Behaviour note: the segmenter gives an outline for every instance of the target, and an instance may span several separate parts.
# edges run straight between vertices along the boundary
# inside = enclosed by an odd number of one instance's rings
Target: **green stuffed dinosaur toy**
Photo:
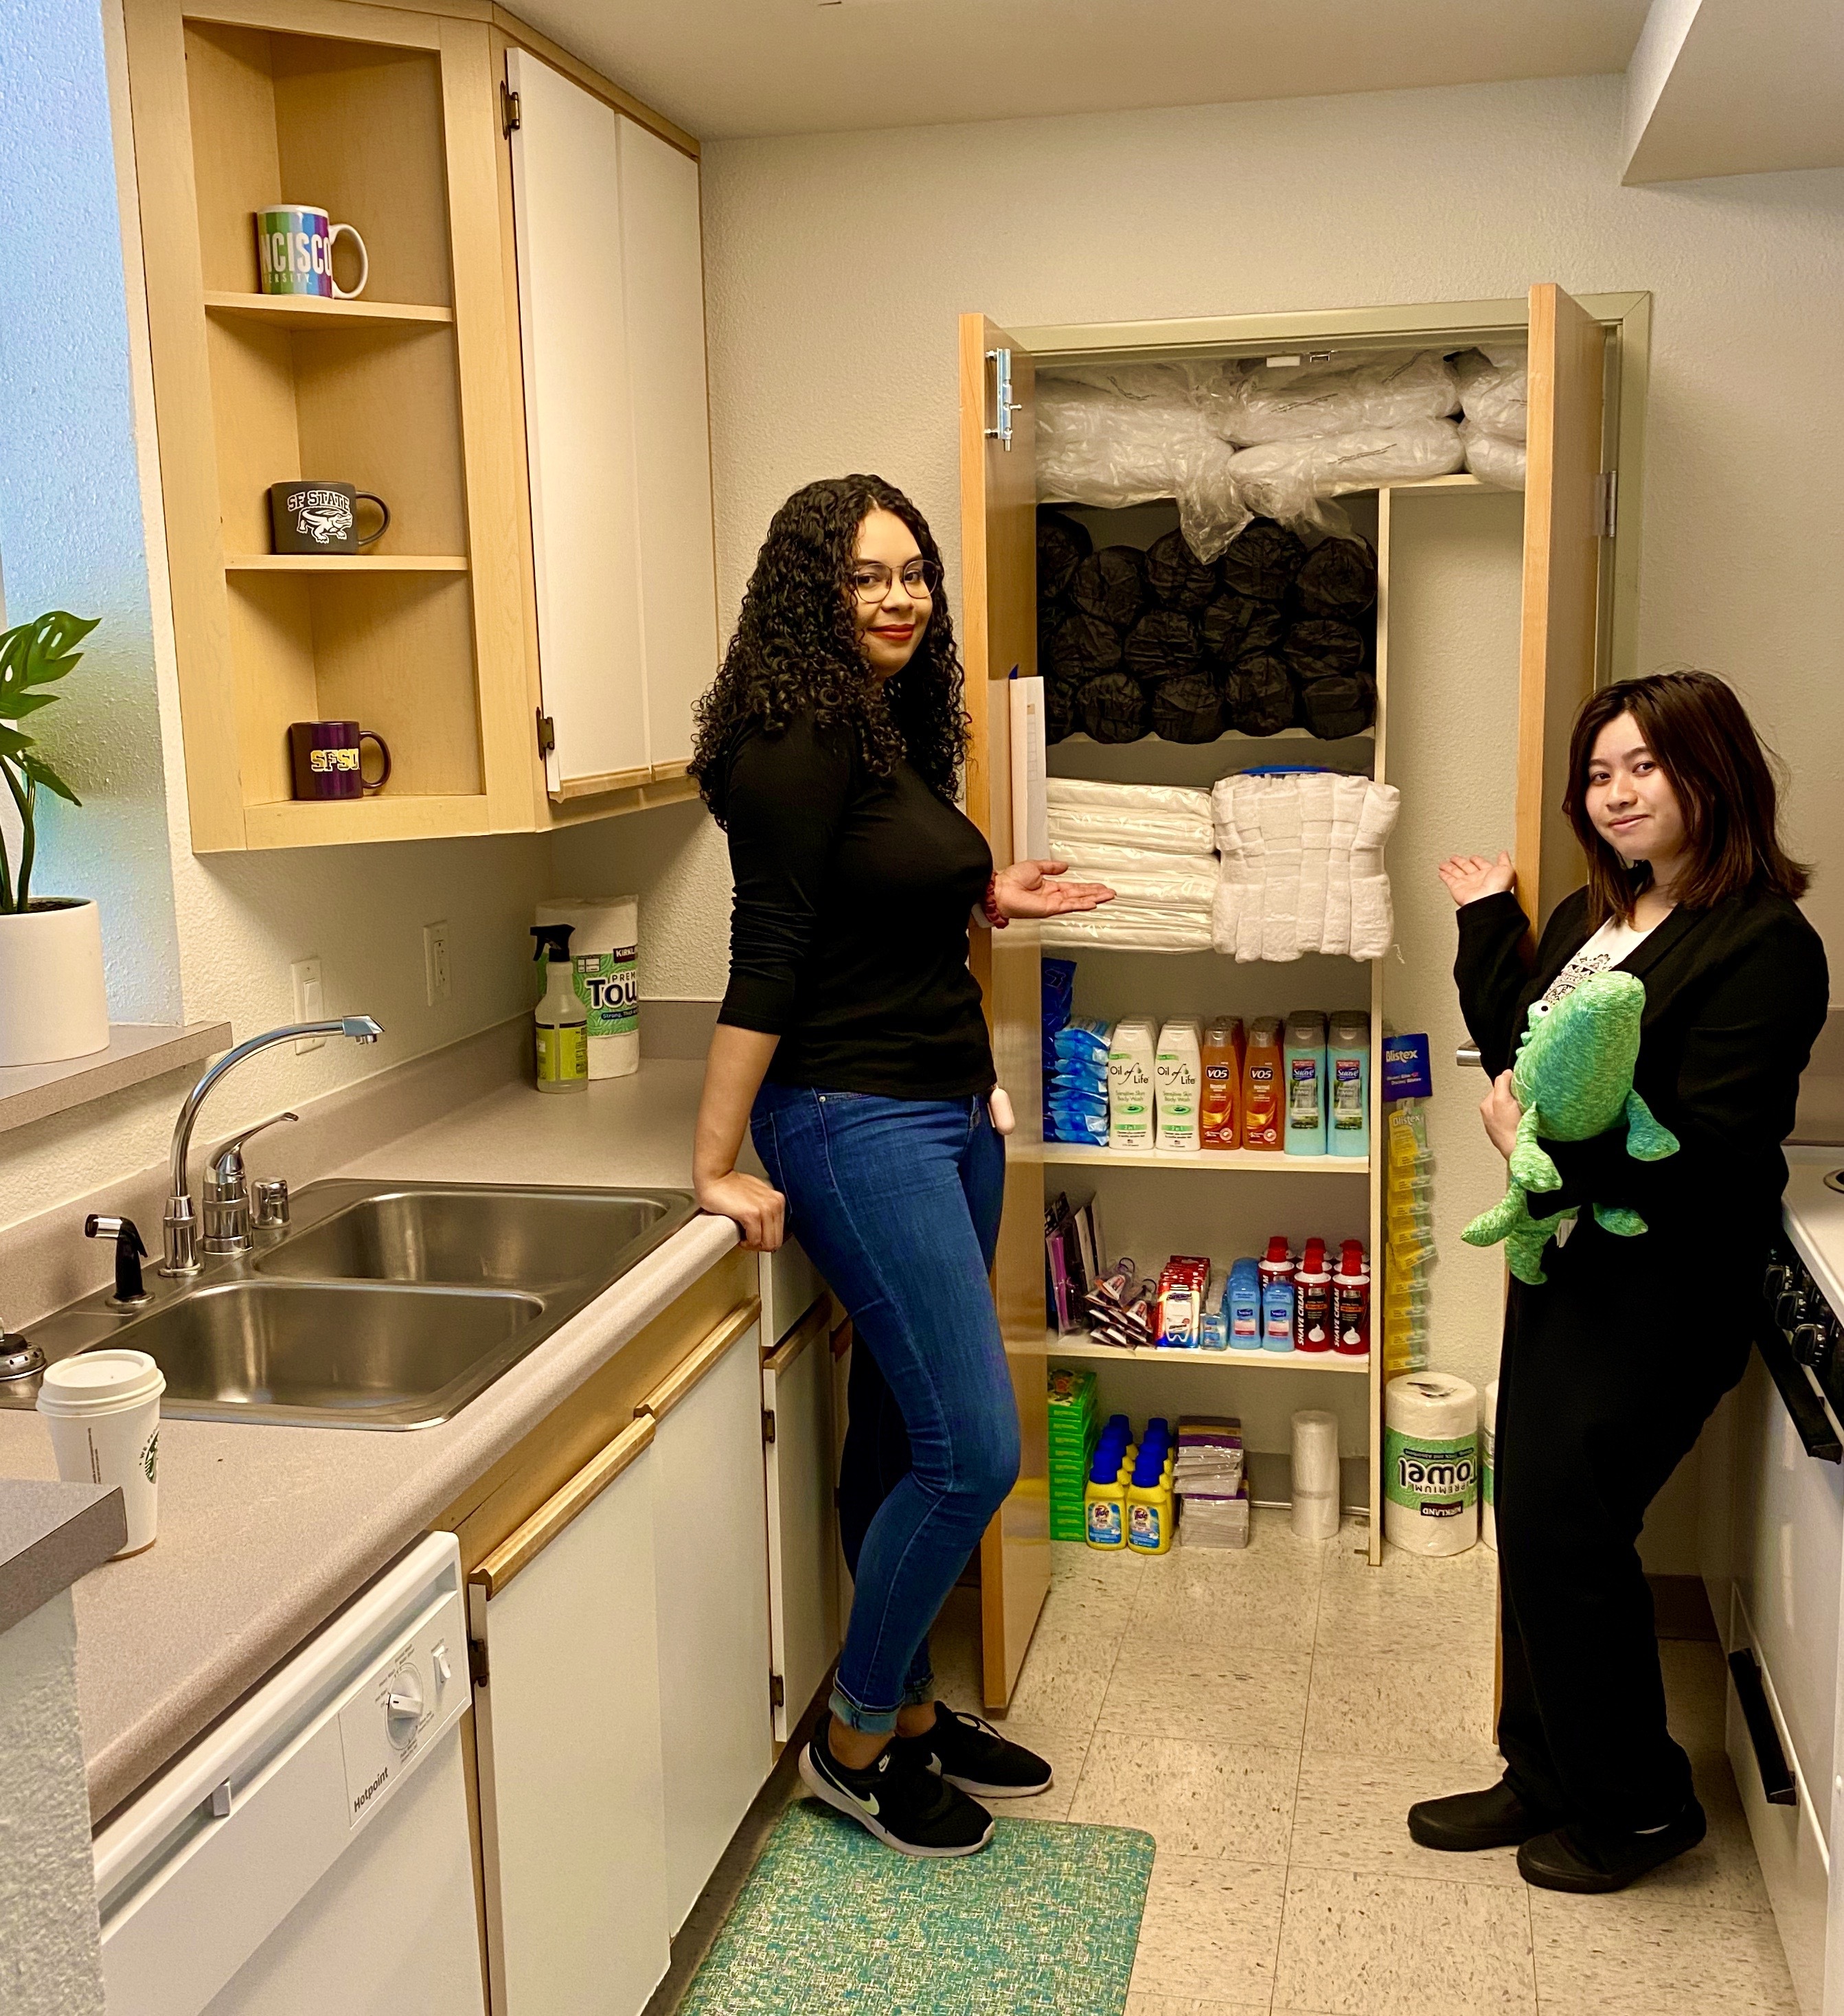
[[[1514,1091],[1523,1110],[1509,1161],[1510,1186],[1501,1202],[1465,1227],[1465,1241],[1480,1247],[1504,1240],[1512,1273],[1533,1286],[1546,1280],[1541,1262],[1545,1246],[1569,1211],[1537,1219],[1529,1208],[1530,1197],[1560,1188],[1562,1176],[1537,1137],[1570,1143],[1597,1138],[1625,1119],[1627,1154],[1645,1162],[1660,1160],[1679,1151],[1680,1142],[1655,1117],[1633,1084],[1645,999],[1645,985],[1637,975],[1612,970],[1591,976],[1551,1007],[1535,1003],[1512,1071]],[[1629,1237],[1647,1231],[1645,1219],[1630,1209],[1595,1204],[1594,1219],[1608,1232]]]

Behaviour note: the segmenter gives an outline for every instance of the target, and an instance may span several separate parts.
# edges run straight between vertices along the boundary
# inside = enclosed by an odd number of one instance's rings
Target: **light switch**
[[[297,1024],[325,1019],[322,959],[317,956],[292,963],[290,971],[293,994],[293,1019]],[[315,1037],[297,1040],[294,1047],[298,1056],[323,1047],[325,1038]]]

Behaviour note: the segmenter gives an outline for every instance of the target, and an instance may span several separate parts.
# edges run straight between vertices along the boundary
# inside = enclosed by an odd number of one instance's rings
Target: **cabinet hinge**
[[[468,1660],[470,1679],[475,1687],[483,1687],[488,1683],[489,1668],[487,1647],[484,1641],[470,1636],[467,1640]]]
[[[518,92],[510,90],[502,80],[500,86],[502,131],[507,138],[521,126],[520,96]]]
[[[773,1445],[776,1439],[776,1420],[775,1410],[765,1408],[762,1411],[762,1425],[763,1439],[765,1445]]]
[[[1615,535],[1617,523],[1617,471],[1607,470],[1599,473],[1597,488],[1595,535],[1598,538],[1610,538]]]
[[[770,1696],[771,1707],[778,1709],[785,1706],[785,1684],[782,1675],[771,1672],[770,1679]]]
[[[541,756],[552,754],[556,749],[554,719],[539,709],[536,714],[537,742]]]
[[[1021,409],[1012,399],[1012,351],[1001,347],[987,351],[985,357],[994,369],[994,424],[984,429],[985,437],[997,441],[1008,453],[1013,445],[1013,415]]]

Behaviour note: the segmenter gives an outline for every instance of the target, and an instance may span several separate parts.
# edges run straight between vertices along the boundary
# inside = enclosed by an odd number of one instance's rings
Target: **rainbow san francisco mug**
[[[345,299],[362,293],[368,279],[368,257],[362,237],[352,225],[330,223],[325,210],[308,205],[280,204],[254,213],[262,293],[271,295],[304,295]],[[358,284],[349,290],[337,286],[332,274],[333,245],[341,233],[349,234],[358,250],[361,267]]]

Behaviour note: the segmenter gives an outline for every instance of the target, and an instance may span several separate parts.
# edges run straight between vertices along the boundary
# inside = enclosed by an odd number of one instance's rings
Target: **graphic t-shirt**
[[[1544,1007],[1552,1007],[1569,996],[1586,980],[1620,965],[1648,936],[1656,924],[1641,928],[1616,917],[1605,922],[1563,967],[1542,997]]]

